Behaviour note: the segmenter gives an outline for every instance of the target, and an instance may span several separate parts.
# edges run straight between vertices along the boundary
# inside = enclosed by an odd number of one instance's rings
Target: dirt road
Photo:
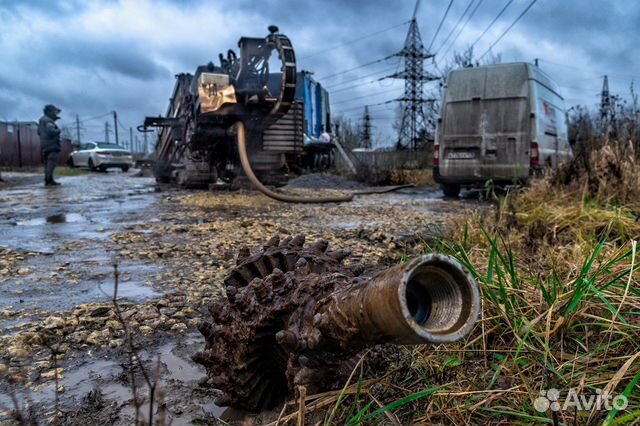
[[[6,368],[0,379],[0,409],[12,407],[10,393],[17,391],[19,401],[28,396],[40,417],[54,415],[54,369],[51,346],[55,348],[60,383],[58,388],[60,419],[69,424],[81,424],[90,418],[93,424],[130,424],[133,414],[124,332],[115,317],[112,304],[114,264],[120,269],[119,303],[143,360],[158,376],[172,424],[187,424],[194,419],[213,424],[222,411],[212,403],[216,391],[199,385],[206,373],[189,359],[203,344],[196,327],[210,301],[222,297],[220,283],[240,246],[256,247],[275,234],[305,234],[309,240],[327,239],[332,246],[352,249],[354,259],[370,265],[370,272],[419,252],[449,224],[452,217],[480,206],[475,200],[444,200],[440,191],[433,188],[412,188],[393,193],[363,196],[344,204],[314,205],[281,204],[252,191],[224,192],[188,192],[157,186],[152,178],[134,178],[131,173],[99,173],[59,178],[63,186],[44,189],[37,174],[2,173],[9,184],[0,187],[0,368]],[[293,184],[287,190],[303,194],[322,192],[322,177],[313,180],[313,188]],[[325,180],[335,187],[349,188],[332,179]]]

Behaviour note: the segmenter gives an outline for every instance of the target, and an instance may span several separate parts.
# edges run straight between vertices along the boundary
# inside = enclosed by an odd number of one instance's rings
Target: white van
[[[455,70],[448,75],[443,95],[434,148],[434,178],[442,187],[446,196],[457,196],[461,187],[479,187],[489,180],[498,186],[527,182],[532,173],[547,166],[554,167],[573,156],[568,140],[564,101],[555,83],[537,67],[527,63],[510,63]]]

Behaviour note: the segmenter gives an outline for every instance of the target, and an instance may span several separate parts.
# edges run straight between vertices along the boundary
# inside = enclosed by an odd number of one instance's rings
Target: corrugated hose
[[[253,171],[250,163],[247,151],[245,132],[245,127],[243,121],[237,121],[236,127],[239,155],[244,172],[251,183],[261,192],[269,197],[279,201],[291,203],[332,203],[347,202],[353,200],[355,195],[362,195],[388,192],[407,187],[412,187],[415,185],[402,185],[391,187],[387,187],[378,191],[371,191],[355,192],[341,196],[315,197],[306,197],[284,194],[271,190],[263,185],[256,176]]]

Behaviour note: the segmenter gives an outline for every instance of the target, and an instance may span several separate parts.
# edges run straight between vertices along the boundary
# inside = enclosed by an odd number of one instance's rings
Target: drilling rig
[[[166,115],[162,117],[146,117],[139,130],[158,129],[158,136],[153,156],[155,161],[154,174],[159,182],[175,182],[186,187],[201,187],[216,183],[229,184],[240,175],[243,167],[247,176],[245,164],[240,162],[241,156],[251,160],[251,167],[262,182],[278,185],[287,181],[287,156],[302,152],[302,105],[295,100],[296,82],[296,63],[294,51],[289,38],[281,34],[276,26],[270,26],[268,35],[263,38],[242,37],[238,42],[239,56],[232,50],[219,55],[219,65],[209,63],[198,67],[194,74],[183,73],[176,75],[176,82]],[[270,60],[274,52],[281,64],[278,70],[270,70]],[[239,122],[242,126],[243,143],[237,143]]]

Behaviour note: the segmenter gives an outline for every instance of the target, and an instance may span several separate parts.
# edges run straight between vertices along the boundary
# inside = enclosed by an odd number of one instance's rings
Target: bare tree
[[[334,120],[334,133],[339,139],[345,150],[348,152],[361,146],[360,133],[360,129],[358,124],[354,124],[351,119],[341,116]]]

